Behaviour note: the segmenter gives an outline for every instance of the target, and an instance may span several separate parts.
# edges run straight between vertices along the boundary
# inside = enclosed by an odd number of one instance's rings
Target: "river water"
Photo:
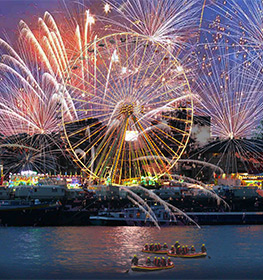
[[[202,279],[215,278],[219,279],[234,278],[242,279],[263,278],[263,226],[204,226],[200,229],[193,227],[174,227],[158,229],[157,228],[137,227],[49,227],[42,228],[30,227],[0,227],[0,279],[12,278],[35,279],[97,279],[101,278],[110,279],[146,279]],[[198,250],[204,242],[208,250],[208,257],[201,259],[173,259],[176,267],[171,270],[143,273],[128,271],[131,259],[135,253],[143,262],[148,255],[139,252],[146,242],[157,242],[171,244],[178,240],[181,244],[190,245],[194,244]]]

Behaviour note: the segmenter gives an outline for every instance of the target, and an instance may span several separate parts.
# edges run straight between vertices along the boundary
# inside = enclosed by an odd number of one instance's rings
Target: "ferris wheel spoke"
[[[101,124],[98,120],[97,122],[94,122],[87,126],[85,126],[81,128],[80,129],[73,132],[69,134],[68,133],[68,138],[72,137],[78,134],[84,132],[82,131],[87,131],[87,129],[89,129]]]
[[[150,95],[154,92],[155,92],[158,90],[156,89],[152,92],[152,90],[151,90],[153,87],[157,82],[161,82],[161,80],[166,73],[171,69],[172,65],[168,65],[170,66],[159,76],[158,76],[157,80],[156,78],[152,84],[151,82],[151,85],[149,89],[147,90],[146,91],[145,95],[145,99],[149,98]],[[163,86],[162,84],[161,87]]]
[[[116,144],[118,147],[119,143],[121,137],[122,139],[122,129],[124,128],[120,128],[119,133],[118,131],[117,136],[114,142],[109,148],[105,149],[104,150],[104,154],[107,153],[107,155],[105,159],[106,165],[104,163],[105,168],[103,170],[101,169],[100,173],[102,172],[104,173],[106,166],[111,159],[115,159],[115,155],[114,157],[115,151],[119,150],[117,149],[116,148]],[[111,171],[110,171],[112,174],[112,170],[114,167],[114,163],[112,163]]]
[[[66,121],[64,122],[64,126],[67,125],[76,123],[80,123],[81,122],[90,120],[96,118],[93,116],[89,116],[91,117],[87,117],[71,121]],[[107,114],[102,114],[98,116],[100,117],[105,117],[105,118],[109,117],[109,116],[108,112]]]
[[[99,134],[92,143],[89,143],[89,145],[87,145],[84,151],[84,153],[82,157],[80,158],[82,159],[90,152],[91,152],[95,145],[100,144],[99,140],[100,141],[104,139],[105,140],[106,132],[103,133]],[[92,157],[88,165],[87,164],[87,168],[90,168],[94,163],[97,157],[97,152],[94,157]],[[97,131],[98,134],[101,131]],[[97,150],[101,150],[99,149],[101,148],[97,149]],[[103,142],[105,143],[105,141]]]
[[[145,61],[145,57],[148,46],[148,42],[144,44],[143,52],[141,57],[140,60],[139,64],[136,68],[136,73],[134,74],[137,74],[135,80],[133,78],[132,84],[133,88],[139,88],[138,81],[142,74],[141,72],[144,70],[145,65],[147,65],[147,62]],[[136,57],[138,55],[139,51],[140,50],[135,50],[134,53],[134,57]],[[148,64],[150,68],[150,63],[148,63]],[[139,46],[140,48],[143,46]],[[138,48],[138,43],[137,46]],[[135,63],[134,65],[136,65]],[[140,83],[141,85],[141,82]]]
[[[151,131],[151,132],[154,136],[156,138],[160,141],[159,142],[163,144],[167,152],[168,152],[172,155],[177,157],[178,159],[179,157],[178,153],[177,153],[165,142],[161,139],[161,137],[152,130]],[[172,142],[172,140],[176,140],[167,133],[160,129],[157,130],[162,133],[166,138],[167,135]],[[173,141],[175,142],[177,146],[181,146],[182,144],[181,142]]]
[[[177,94],[177,90],[178,91],[183,88],[187,84],[183,84],[179,86],[178,87],[157,93],[157,90],[151,93],[152,94],[150,95],[155,94],[153,98],[148,97],[148,98],[149,99],[145,98],[144,102],[151,102],[151,105],[163,104],[164,105],[168,104],[173,101],[175,102],[178,101],[184,101],[185,99],[189,99],[189,94],[187,94],[180,96]],[[173,97],[169,96],[165,97],[168,98],[167,100],[163,99],[160,102],[160,98],[170,93],[173,93]],[[156,101],[156,102],[153,101],[157,100]],[[175,94],[176,93],[176,96]]]
[[[83,138],[76,143],[72,147],[74,150],[80,146],[82,144],[89,140],[90,138],[104,129],[104,127],[101,127],[101,128],[97,130],[91,135],[84,138]]]
[[[164,137],[168,137],[172,142],[178,146],[181,146],[182,144],[183,143],[174,138],[169,134],[164,131],[158,127],[156,126],[154,126],[154,130],[155,129],[161,133]],[[176,132],[177,131],[182,134],[183,137],[185,134],[185,132],[179,129],[173,127],[173,128]],[[146,126],[152,126],[152,124],[146,121],[144,121],[146,124]],[[169,128],[173,126],[167,126],[167,128]],[[165,126],[165,123],[163,123],[161,124]]]
[[[137,124],[142,132],[144,132],[142,135],[145,141],[145,143],[148,148],[148,150],[153,158],[159,169],[160,171],[161,169],[157,160],[156,161],[156,156],[164,168],[165,168],[165,165],[160,156],[158,155],[162,154],[162,153],[152,140],[144,131],[143,127],[140,122],[137,122]]]
[[[145,79],[149,69],[150,69],[151,64],[152,66],[153,61],[155,58],[155,56],[152,56],[150,59],[149,63],[147,63],[147,66],[144,72],[143,77],[142,77],[140,82],[138,86],[139,89],[143,84],[143,82]],[[158,44],[155,48],[154,52],[155,54],[158,50],[159,46]]]
[[[95,89],[95,86],[91,83],[85,80],[81,80],[82,83],[92,87],[92,88],[97,90],[99,92],[103,94],[105,93],[97,87]],[[74,86],[71,84],[67,84],[68,87],[79,91],[85,94],[87,94],[87,91],[83,89],[77,88],[79,87]],[[103,97],[99,96],[100,95],[95,95],[90,91],[89,90],[88,95],[95,97],[104,101]],[[116,98],[115,100],[112,96],[106,95],[113,103],[116,103]],[[98,80],[97,82],[105,89],[106,88],[104,84]],[[90,72],[88,73],[94,78],[96,77]],[[73,75],[76,75],[74,72]],[[78,77],[81,79],[83,78]]]
[[[106,130],[99,138],[96,142],[97,143],[99,143],[98,149],[97,147],[96,152],[94,158],[93,158],[88,166],[89,168],[92,162],[93,164],[97,158],[99,161],[95,170],[95,173],[98,173],[98,171],[101,167],[103,162],[104,157],[106,153],[110,153],[112,146],[110,148],[111,141],[110,143],[111,138],[116,130],[116,128],[112,130],[113,131],[109,134],[108,135]],[[101,141],[99,144],[100,139]]]
[[[119,148],[116,151],[116,153],[114,157],[114,160],[112,168],[112,179],[114,180],[116,173],[115,175],[116,170],[119,160],[124,141],[126,132],[127,130],[127,128],[129,121],[128,117],[125,122],[124,132],[120,138],[120,140],[118,144],[117,144]]]

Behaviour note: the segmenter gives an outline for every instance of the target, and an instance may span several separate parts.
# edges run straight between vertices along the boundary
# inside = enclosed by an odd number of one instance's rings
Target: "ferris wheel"
[[[182,66],[171,52],[169,48],[142,35],[131,33],[118,33],[109,35],[99,39],[95,38],[72,62],[69,68],[65,70],[65,83],[63,93],[63,101],[66,106],[61,106],[64,135],[69,150],[82,170],[94,178],[105,180],[108,178],[112,183],[123,184],[142,177],[168,173],[181,156],[187,144],[189,137],[193,120],[193,103],[192,96],[188,81]],[[70,119],[66,116],[70,110],[70,115],[75,114],[75,119]]]

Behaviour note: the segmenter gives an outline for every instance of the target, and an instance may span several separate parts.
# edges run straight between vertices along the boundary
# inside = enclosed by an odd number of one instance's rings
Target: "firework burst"
[[[262,161],[261,150],[262,144],[258,141],[253,141],[255,130],[262,118],[263,109],[262,102],[262,88],[260,80],[260,71],[244,63],[244,57],[239,57],[238,47],[234,46],[228,47],[229,38],[223,36],[217,39],[213,44],[204,43],[199,53],[198,61],[201,68],[196,81],[196,91],[201,99],[200,103],[196,107],[197,114],[211,116],[211,123],[212,137],[219,139],[206,147],[202,150],[215,155],[217,150],[220,155],[214,162],[222,167],[227,173],[236,172],[241,169],[250,170],[252,165],[259,167]],[[242,162],[243,168],[238,166],[238,162]]]
[[[200,9],[201,7],[199,1],[192,0],[190,1],[174,1],[168,0],[160,1],[156,0],[152,1],[148,0],[130,0],[121,2],[112,0],[107,2],[117,14],[116,21],[114,21],[110,18],[107,20],[114,26],[116,26],[119,31],[125,30],[131,32],[135,32],[144,35],[149,36],[149,38],[164,44],[170,44],[178,49],[185,45],[192,38],[196,36],[198,32],[198,25],[200,18]]]

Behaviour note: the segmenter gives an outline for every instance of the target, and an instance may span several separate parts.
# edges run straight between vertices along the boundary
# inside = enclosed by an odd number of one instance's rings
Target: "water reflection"
[[[123,276],[130,267],[130,260],[135,253],[141,260],[145,260],[147,256],[141,252],[141,248],[146,242],[174,244],[177,240],[183,245],[194,246],[199,250],[202,243],[206,244],[210,258],[202,259],[174,259],[175,269],[168,272],[158,272],[159,278],[173,278],[175,275],[180,278],[204,278],[204,274],[213,278],[214,274],[223,276],[221,266],[233,276],[238,277],[232,270],[243,271],[243,276],[250,272],[250,279],[256,273],[262,272],[261,259],[261,250],[263,239],[262,232],[263,226],[221,226],[199,228],[193,227],[177,227],[163,228],[160,232],[157,228],[135,227],[74,227],[40,228],[0,228],[0,242],[1,246],[0,263],[1,274],[15,278],[22,278],[30,272],[31,278],[72,278],[86,278],[90,275],[111,275]],[[141,274],[129,273],[125,277],[140,277]],[[253,255],[253,262],[250,261]],[[141,277],[145,277],[144,273]]]

